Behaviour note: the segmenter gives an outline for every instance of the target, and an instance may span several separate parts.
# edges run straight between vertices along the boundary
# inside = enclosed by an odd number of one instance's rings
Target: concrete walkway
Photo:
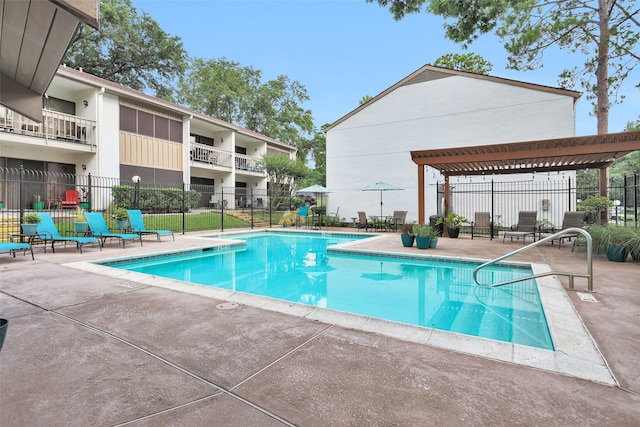
[[[67,263],[148,253],[202,245],[203,241],[192,234],[159,243],[149,236],[142,247],[129,244],[125,250],[113,244],[102,250],[85,246],[82,256],[72,247],[58,249],[55,254],[36,249],[36,258],[0,255],[0,316],[10,321],[0,360],[0,426],[225,425],[377,426],[458,425],[640,426],[640,263],[611,263],[601,256],[594,259],[596,302],[583,302],[575,292],[566,292],[608,364],[618,385],[612,386],[551,372],[410,342],[244,305],[232,308],[219,299],[152,286],[131,280],[73,269]],[[442,238],[430,255],[458,256],[490,259],[521,247],[521,243],[463,237],[456,239]],[[570,246],[543,245],[513,259],[548,264],[555,270],[584,269],[584,255],[572,253]],[[424,253],[416,248],[402,248],[398,234],[389,234],[370,243],[359,243],[361,248],[390,251]]]

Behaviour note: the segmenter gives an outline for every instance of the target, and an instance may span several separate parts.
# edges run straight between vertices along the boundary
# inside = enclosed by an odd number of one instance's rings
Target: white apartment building
[[[174,184],[178,183],[211,185],[229,191],[249,188],[259,190],[267,190],[266,172],[259,164],[262,154],[282,153],[293,159],[297,155],[295,147],[241,127],[119,85],[78,70],[60,66],[43,97],[43,121],[36,122],[0,104],[0,167],[29,169],[38,171],[82,174],[126,180],[138,175],[144,183]],[[227,207],[232,208],[240,202],[239,198]]]
[[[339,119],[325,129],[326,139],[327,188],[331,191],[329,211],[339,209],[342,216],[356,218],[358,211],[364,211],[369,215],[378,215],[380,211],[380,195],[360,189],[380,180],[404,189],[404,191],[384,191],[383,215],[391,215],[394,210],[407,210],[407,221],[416,221],[417,215],[418,171],[411,158],[411,151],[508,143],[575,136],[575,106],[580,94],[579,92],[425,65],[370,100]],[[438,172],[428,167],[425,173],[425,211],[428,216],[442,213],[442,208],[436,189],[443,179]],[[532,180],[531,174],[524,176],[453,177],[451,183],[494,179],[498,181]],[[454,210],[467,209],[463,214],[473,218],[473,210],[490,210],[483,206],[454,206]],[[560,201],[553,207],[559,218],[550,218],[558,224],[566,207],[566,201]],[[575,172],[563,172],[550,177],[559,180],[575,176]],[[531,199],[531,209],[540,210],[540,200]],[[511,208],[513,217],[506,220],[511,224],[518,213]]]

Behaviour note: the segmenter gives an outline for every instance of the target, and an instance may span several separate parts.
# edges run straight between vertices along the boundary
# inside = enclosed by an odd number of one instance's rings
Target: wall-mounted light
[[[220,182],[223,183],[224,183],[224,179],[221,179]]]
[[[223,142],[223,138],[220,139],[221,143]]]
[[[84,100],[83,103],[86,109],[87,106],[88,108],[88,101],[86,100]]]
[[[87,168],[85,164],[82,164],[81,167],[83,171],[86,171]]]
[[[255,184],[256,188],[258,185],[257,181]]]

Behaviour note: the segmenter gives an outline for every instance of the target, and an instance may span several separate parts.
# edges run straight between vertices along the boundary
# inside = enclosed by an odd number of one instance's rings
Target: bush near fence
[[[121,207],[129,209],[137,207],[144,212],[149,213],[177,213],[183,211],[183,194],[184,196],[184,211],[187,212],[193,208],[197,207],[200,201],[201,193],[193,190],[183,190],[179,188],[139,188],[138,190],[134,187],[125,185],[119,185],[112,188],[114,202],[117,207]],[[136,207],[135,199],[136,191],[138,192],[138,202]]]

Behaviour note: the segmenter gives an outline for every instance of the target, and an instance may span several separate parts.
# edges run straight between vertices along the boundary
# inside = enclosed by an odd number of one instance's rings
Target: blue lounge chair
[[[139,239],[142,247],[142,241],[141,236],[137,234],[121,233],[114,233],[110,232],[101,212],[92,212],[90,213],[85,213],[85,217],[89,226],[89,228],[93,235],[102,241],[100,242],[103,247],[107,238],[116,238],[121,240],[124,248],[127,240],[133,241]]]
[[[171,230],[154,230],[146,229],[141,211],[139,210],[128,210],[130,226],[133,232],[138,234],[141,236],[144,234],[157,234],[157,240],[161,242],[161,235],[171,235],[175,242],[175,236]]]
[[[25,254],[27,250],[31,252],[32,260],[34,259],[34,255],[33,250],[31,245],[27,243],[9,242],[0,242],[0,252],[7,252],[13,255],[15,259],[15,251],[23,251]]]
[[[77,247],[82,255],[82,246],[89,243],[93,244],[97,243],[101,251],[102,249],[100,243],[96,237],[63,236],[59,234],[58,230],[50,214],[48,213],[37,213],[41,220],[37,228],[37,234],[45,235],[47,240],[51,240],[52,251],[55,253],[55,242],[65,242],[75,242]]]

